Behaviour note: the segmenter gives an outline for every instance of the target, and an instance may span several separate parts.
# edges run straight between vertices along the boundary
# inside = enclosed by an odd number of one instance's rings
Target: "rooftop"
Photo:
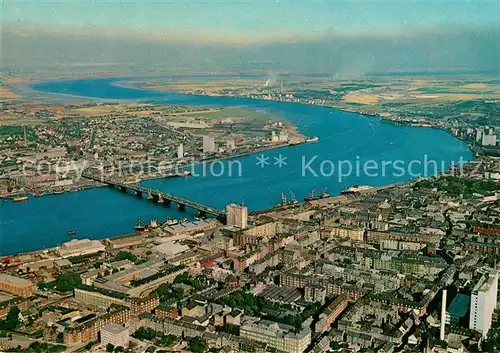
[[[470,301],[470,296],[463,294],[458,293],[454,298],[450,305],[449,306],[447,311],[451,316],[458,317],[465,317],[466,314],[469,309]]]
[[[6,282],[14,284],[20,286],[30,286],[34,284],[28,280],[13,276],[5,274],[0,274],[0,282]]]
[[[102,330],[113,333],[114,334],[119,334],[123,332],[124,331],[128,331],[128,328],[127,328],[122,325],[113,323],[105,326],[100,330]]]

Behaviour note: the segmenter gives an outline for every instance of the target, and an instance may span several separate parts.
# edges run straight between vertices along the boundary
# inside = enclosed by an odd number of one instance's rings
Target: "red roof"
[[[496,235],[500,235],[500,229],[493,229],[478,227],[474,227],[474,231],[480,233],[485,234]]]

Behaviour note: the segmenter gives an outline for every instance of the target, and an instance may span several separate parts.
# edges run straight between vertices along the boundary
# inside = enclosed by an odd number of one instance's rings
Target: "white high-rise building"
[[[477,129],[476,132],[476,142],[477,142],[481,141],[484,133],[485,132],[481,129]]]
[[[235,142],[232,138],[231,140],[226,141],[226,149],[230,151],[234,149],[235,149],[236,145],[235,146]]]
[[[111,344],[115,347],[120,347],[127,348],[129,344],[130,337],[129,336],[129,329],[120,324],[116,324],[112,323],[103,327],[100,332],[101,341],[101,345],[106,346],[107,344]]]
[[[248,220],[248,211],[247,206],[234,204],[230,204],[226,206],[226,215],[227,225],[237,227],[243,229],[247,228]]]
[[[489,134],[483,133],[482,138],[482,145],[485,146],[496,146],[497,141],[496,134]]]
[[[203,137],[203,152],[206,153],[211,153],[215,152],[215,140],[213,137],[206,135],[204,136]]]
[[[470,311],[469,328],[481,332],[485,338],[491,326],[493,312],[496,307],[497,300],[498,280],[498,273],[495,271],[484,273],[474,288],[471,295]]]
[[[183,144],[180,144],[177,148],[177,158],[181,159],[184,158],[184,151]]]

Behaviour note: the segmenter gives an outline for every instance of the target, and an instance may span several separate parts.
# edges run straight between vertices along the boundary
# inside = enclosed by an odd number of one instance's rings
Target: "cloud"
[[[498,30],[494,28],[457,28],[445,27],[421,29],[413,28],[396,31],[390,29],[367,32],[360,31],[347,33],[331,30],[296,34],[283,32],[258,39],[260,34],[252,32],[252,38],[238,34],[219,33],[216,38],[207,32],[202,37],[196,33],[165,32],[152,34],[144,31],[124,32],[120,30],[87,28],[72,29],[59,27],[50,29],[33,26],[12,24],[3,26],[2,39],[3,66],[31,66],[71,64],[90,64],[117,63],[122,66],[146,67],[159,69],[236,70],[259,69],[279,71],[316,71],[327,72],[339,78],[357,77],[370,72],[416,70],[499,70],[500,54],[498,50],[500,43]]]

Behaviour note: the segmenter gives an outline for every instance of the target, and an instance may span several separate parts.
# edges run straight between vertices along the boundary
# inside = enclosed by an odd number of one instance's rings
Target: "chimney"
[[[444,288],[442,295],[441,313],[440,332],[440,340],[444,341],[445,339],[445,332],[446,312],[447,292],[446,288],[445,290]]]

